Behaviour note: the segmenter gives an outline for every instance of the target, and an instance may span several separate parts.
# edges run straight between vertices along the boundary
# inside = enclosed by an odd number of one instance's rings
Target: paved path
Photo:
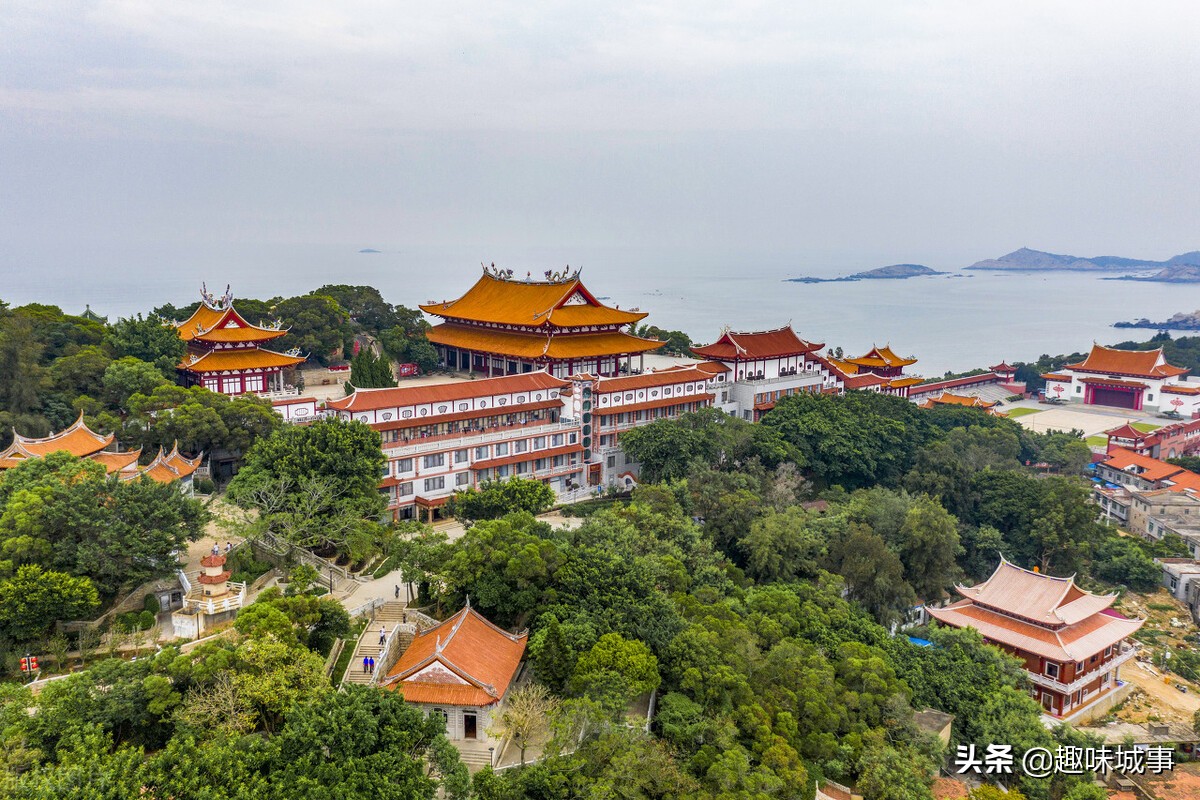
[[[365,657],[379,658],[383,648],[378,639],[381,626],[385,627],[389,635],[402,620],[406,607],[405,602],[391,601],[378,609],[371,623],[367,625],[356,644],[354,652],[349,663],[345,677],[347,683],[364,684],[370,683],[371,675],[363,671],[363,661]],[[379,668],[384,668],[380,663]]]
[[[1160,426],[1170,423],[1167,419],[1159,418],[1156,414],[1122,409],[1075,404],[1061,405],[1041,404],[1035,401],[1027,400],[1005,404],[1001,410],[1024,407],[1038,409],[1041,413],[1015,417],[1015,421],[1030,430],[1040,432],[1051,430],[1068,431],[1074,429],[1083,429],[1085,438],[1119,426],[1127,422],[1144,422]]]

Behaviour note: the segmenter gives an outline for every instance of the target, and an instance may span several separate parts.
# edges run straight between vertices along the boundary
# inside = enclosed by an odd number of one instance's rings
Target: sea
[[[1086,351],[1094,341],[1104,344],[1149,337],[1154,331],[1111,328],[1117,320],[1158,319],[1200,308],[1200,286],[1105,280],[1102,275],[1074,272],[1012,273],[962,270],[960,266],[924,262],[949,274],[917,278],[808,284],[787,282],[788,278],[807,276],[834,278],[889,263],[841,258],[835,263],[796,254],[752,254],[693,252],[675,248],[549,247],[545,248],[396,246],[369,243],[311,244],[144,245],[115,248],[66,243],[53,248],[7,252],[0,285],[0,299],[14,305],[32,302],[55,304],[74,314],[89,308],[111,318],[147,311],[168,302],[180,307],[197,299],[203,282],[218,296],[231,284],[234,296],[264,298],[300,294],[326,284],[363,284],[377,287],[389,302],[408,306],[457,297],[477,279],[483,262],[537,278],[549,270],[580,269],[587,288],[611,305],[648,312],[646,322],[667,330],[682,330],[699,343],[711,342],[724,330],[761,330],[791,324],[801,336],[856,355],[878,344],[920,359],[909,371],[929,377],[1010,361],[1031,361],[1042,355]]]

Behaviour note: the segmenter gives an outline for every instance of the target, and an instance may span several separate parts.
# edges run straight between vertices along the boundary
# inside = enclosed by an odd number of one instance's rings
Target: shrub
[[[154,627],[156,620],[155,614],[148,610],[144,610],[137,615],[137,625],[140,630],[148,630]]]
[[[215,489],[215,484],[213,480],[209,478],[202,478],[194,480],[193,484],[195,492],[201,494],[210,495],[214,493]]]
[[[148,593],[144,599],[144,610],[154,615],[158,614],[161,610],[161,606],[156,594],[152,593]]]

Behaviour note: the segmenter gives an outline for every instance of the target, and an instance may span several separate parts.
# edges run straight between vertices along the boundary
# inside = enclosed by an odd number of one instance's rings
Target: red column
[[[1143,397],[1144,393],[1142,389],[1135,389],[1135,403],[1134,410],[1142,410],[1143,406]]]

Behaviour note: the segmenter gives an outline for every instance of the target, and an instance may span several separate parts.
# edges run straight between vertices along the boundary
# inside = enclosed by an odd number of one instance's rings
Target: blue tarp
[[[933,646],[933,642],[928,640],[912,636],[907,636],[908,640],[913,644],[919,646],[926,647]]]

